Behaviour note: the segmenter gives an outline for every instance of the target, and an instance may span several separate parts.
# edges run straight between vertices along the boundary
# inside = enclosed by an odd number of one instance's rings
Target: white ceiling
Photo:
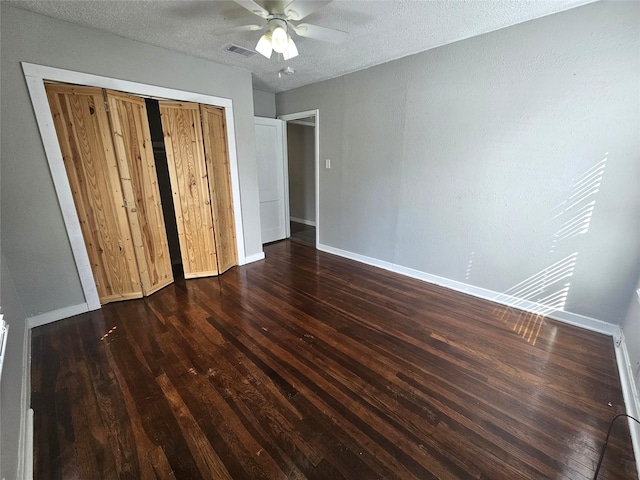
[[[181,0],[163,1],[125,0],[117,1],[59,0],[55,1],[23,0],[5,2],[17,7],[136,40],[251,71],[254,88],[276,93],[349,73],[442,45],[503,28],[588,3],[594,0],[520,0],[376,1],[336,0],[305,18],[304,22],[349,32],[349,38],[338,46],[292,35],[301,55],[287,62],[274,56],[269,60],[258,54],[248,59],[224,51],[223,46],[233,43],[253,50],[261,33],[256,31],[216,36],[216,30],[244,24],[261,23],[261,19],[232,1],[193,1]],[[288,65],[295,69],[295,75],[278,77],[278,71]]]

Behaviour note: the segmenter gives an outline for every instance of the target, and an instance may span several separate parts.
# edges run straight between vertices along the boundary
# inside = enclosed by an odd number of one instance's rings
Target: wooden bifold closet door
[[[144,100],[117,92],[106,92],[98,88],[57,85],[46,85],[47,94],[72,193],[101,303],[143,297],[172,282],[173,278],[160,202],[149,130]]]
[[[173,282],[173,276],[145,102],[143,98],[120,92],[103,90],[99,88],[47,84],[46,89],[63,158],[95,281],[101,303],[142,297],[150,294]],[[224,109],[190,103],[159,101],[185,279],[219,274],[237,264],[236,239]]]
[[[134,244],[139,272],[144,295],[149,295],[173,282],[173,275],[159,190],[154,156],[145,102],[143,98],[114,91],[106,91],[113,141],[120,171],[120,177]]]
[[[223,111],[212,107],[184,102],[159,101],[164,139],[175,208],[179,240],[185,278],[204,277],[221,273],[237,263],[237,253],[228,155]]]
[[[224,113],[223,109],[205,105],[200,105],[206,162],[208,173],[217,256],[219,273],[222,273],[238,263],[231,179],[231,172],[227,146],[227,134]]]

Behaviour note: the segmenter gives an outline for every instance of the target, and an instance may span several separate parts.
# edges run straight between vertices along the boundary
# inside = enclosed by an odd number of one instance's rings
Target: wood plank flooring
[[[103,309],[32,330],[32,406],[35,412],[35,479],[403,479],[591,479],[610,419],[624,409],[611,338],[548,320],[541,320],[492,303],[316,251],[305,244],[285,241],[266,246],[266,260],[230,270],[218,278],[178,281],[148,298],[106,305]],[[616,423],[599,479],[637,478],[627,423]]]
[[[315,247],[316,243],[316,227],[304,224],[298,222],[290,221],[290,231],[291,233],[290,240],[297,241],[312,245]]]

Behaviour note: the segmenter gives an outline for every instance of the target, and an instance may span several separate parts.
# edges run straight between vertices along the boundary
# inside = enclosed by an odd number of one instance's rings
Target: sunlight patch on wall
[[[472,251],[470,255],[470,257],[465,274],[465,280],[469,280],[470,279],[473,265],[473,260],[475,255],[475,251]]]
[[[510,329],[534,346],[540,334],[545,317],[556,311],[564,311],[571,286],[570,280],[575,271],[579,252],[575,251],[508,289],[494,299],[498,302],[508,306],[500,312],[503,323],[514,322]],[[560,227],[546,240],[551,241],[550,254],[556,254],[561,249],[578,247],[571,240],[588,233],[596,203],[596,198],[601,186],[608,157],[608,151],[603,159],[587,170],[572,183],[564,201],[554,208],[550,222],[560,222]],[[515,317],[511,308],[522,310]]]
[[[534,313],[545,315],[554,311],[564,308],[570,285],[569,282],[560,283],[573,275],[578,255],[577,251],[535,274],[495,297],[495,301],[517,308],[526,308],[530,311],[529,303],[533,302],[541,306],[534,308]]]
[[[561,242],[565,241],[574,237],[585,234],[588,232],[596,202],[594,197],[599,192],[608,158],[608,152],[602,160],[584,173],[573,183],[567,195],[567,199],[555,208],[556,213],[553,215],[552,220],[567,218],[551,238],[551,253],[555,252]]]

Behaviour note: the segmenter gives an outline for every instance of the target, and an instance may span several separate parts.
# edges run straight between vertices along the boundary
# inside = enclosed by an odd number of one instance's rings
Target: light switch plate
[[[326,169],[330,169],[331,167],[331,159],[326,159],[325,162],[325,167]]]

